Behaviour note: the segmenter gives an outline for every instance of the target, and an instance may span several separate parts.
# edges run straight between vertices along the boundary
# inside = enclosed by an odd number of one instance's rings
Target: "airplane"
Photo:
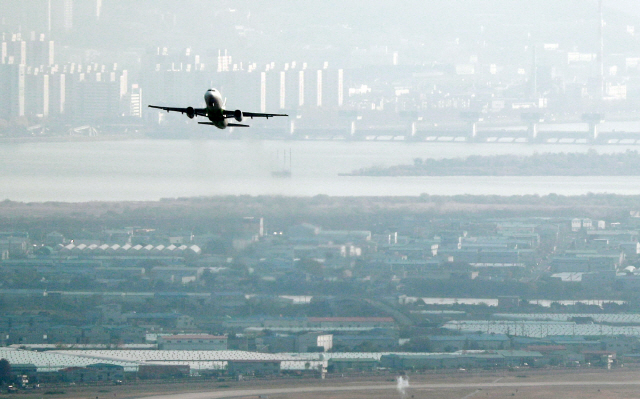
[[[286,114],[262,113],[244,112],[238,109],[234,111],[224,109],[227,100],[223,100],[220,91],[212,88],[208,90],[204,95],[204,99],[206,104],[206,108],[196,108],[190,107],[184,108],[166,107],[151,105],[149,107],[166,111],[167,112],[178,112],[185,114],[192,120],[196,116],[207,117],[210,122],[198,122],[198,124],[209,125],[215,126],[220,129],[224,129],[227,127],[249,127],[249,125],[238,123],[231,123],[227,120],[232,118],[241,123],[245,117],[255,118],[260,117],[269,118],[279,116],[289,116]]]

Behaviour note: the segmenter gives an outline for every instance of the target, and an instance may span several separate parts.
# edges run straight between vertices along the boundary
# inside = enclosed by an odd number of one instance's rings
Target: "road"
[[[177,393],[164,395],[146,396],[145,399],[218,399],[251,396],[265,396],[279,394],[360,391],[366,391],[397,390],[396,384],[390,385],[365,385],[343,386],[318,386],[283,388],[226,390],[191,393]],[[588,386],[601,387],[624,386],[640,386],[640,381],[552,381],[550,382],[511,382],[507,383],[497,382],[475,383],[412,384],[408,389],[455,389],[468,388],[473,389],[496,388],[552,387]]]

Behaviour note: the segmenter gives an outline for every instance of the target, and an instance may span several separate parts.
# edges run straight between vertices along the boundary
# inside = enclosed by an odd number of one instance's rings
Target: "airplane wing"
[[[288,114],[263,113],[244,112],[243,110],[242,115],[243,117],[256,118],[260,117],[267,118],[267,119],[272,117],[281,116],[288,116]],[[224,113],[225,117],[230,118],[230,117],[234,117],[234,111],[229,110],[225,110]]]
[[[183,114],[187,113],[187,115],[190,111],[191,108],[194,112],[194,115],[201,116],[207,116],[206,112],[206,108],[194,108],[190,107],[186,108],[166,107],[159,106],[149,105],[150,108],[153,108],[163,110],[169,112],[179,112]]]
[[[261,113],[257,113],[247,112],[243,112],[243,116],[252,118],[257,117],[261,117],[268,118],[278,116],[289,116],[286,114],[281,114]]]

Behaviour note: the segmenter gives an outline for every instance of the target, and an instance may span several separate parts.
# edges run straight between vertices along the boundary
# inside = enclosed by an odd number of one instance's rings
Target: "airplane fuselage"
[[[221,95],[219,91],[215,89],[209,89],[204,96],[205,104],[206,102],[207,117],[215,126],[221,129],[225,129],[228,125],[228,122],[224,115],[224,108],[223,110],[224,102]]]

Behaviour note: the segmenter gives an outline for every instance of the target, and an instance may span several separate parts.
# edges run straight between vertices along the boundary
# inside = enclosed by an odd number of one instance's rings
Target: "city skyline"
[[[465,121],[463,113],[477,112],[486,120],[505,117],[516,121],[522,113],[556,114],[624,112],[633,120],[640,101],[640,42],[636,36],[636,25],[640,26],[633,3],[603,1],[603,56],[600,50],[598,1],[589,2],[590,7],[578,7],[578,3],[548,4],[535,10],[528,6],[507,6],[498,0],[477,4],[466,2],[447,10],[437,1],[424,5],[409,3],[399,8],[398,16],[409,7],[424,11],[421,22],[417,14],[407,18],[405,25],[382,21],[377,34],[374,28],[386,6],[379,3],[366,12],[355,2],[322,22],[325,14],[314,8],[288,7],[278,3],[269,8],[229,1],[198,16],[165,3],[152,6],[116,1],[31,0],[5,3],[1,8],[2,52],[0,66],[3,86],[9,90],[2,107],[2,119],[9,135],[25,135],[24,129],[37,124],[54,125],[54,134],[60,134],[61,125],[130,123],[151,132],[164,124],[175,125],[175,118],[164,119],[146,109],[145,104],[200,106],[202,90],[217,88],[238,103],[231,107],[295,113],[302,124],[312,126],[329,112],[353,113],[374,125],[381,115],[416,115],[415,121],[436,117],[451,121]],[[201,29],[211,27],[211,43],[204,44]],[[281,6],[282,18],[273,18],[273,25],[263,24]],[[270,35],[280,43],[280,51],[273,51],[272,42],[263,41]],[[282,38],[282,33],[296,29],[296,37]],[[185,26],[184,15],[193,15],[195,21]],[[316,12],[317,22],[301,27]],[[153,36],[152,32],[164,29],[164,34]],[[205,4],[193,0],[193,7]]]

